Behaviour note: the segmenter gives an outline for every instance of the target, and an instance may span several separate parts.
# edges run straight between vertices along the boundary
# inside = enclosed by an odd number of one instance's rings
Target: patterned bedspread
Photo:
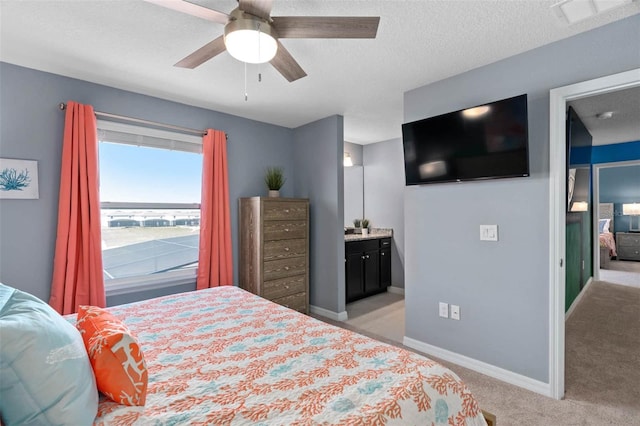
[[[329,325],[270,302],[235,287],[222,287],[181,294],[110,308],[112,313],[124,320],[141,344],[149,372],[149,383],[146,407],[132,407],[119,405],[102,397],[95,425],[151,424],[156,425],[363,425],[486,425],[476,401],[469,390],[453,372],[433,361],[408,351]]]
[[[617,256],[616,247],[616,246],[613,234],[609,232],[604,232],[599,234],[599,241],[601,245],[605,244],[604,245],[609,248],[609,255],[612,257]]]

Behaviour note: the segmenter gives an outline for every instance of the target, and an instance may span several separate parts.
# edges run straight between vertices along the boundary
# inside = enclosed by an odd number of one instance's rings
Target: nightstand
[[[616,232],[616,244],[617,256],[618,260],[629,260],[640,261],[640,233],[630,233]]]

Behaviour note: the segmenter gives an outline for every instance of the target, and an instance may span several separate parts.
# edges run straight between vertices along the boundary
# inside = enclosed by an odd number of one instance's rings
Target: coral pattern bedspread
[[[152,424],[157,425],[330,425],[486,425],[476,401],[469,390],[453,372],[433,361],[408,351],[324,323],[260,298],[236,287],[221,287],[164,297],[107,309],[125,322],[141,344],[149,372],[148,394],[145,407],[124,406],[101,397],[96,425]]]

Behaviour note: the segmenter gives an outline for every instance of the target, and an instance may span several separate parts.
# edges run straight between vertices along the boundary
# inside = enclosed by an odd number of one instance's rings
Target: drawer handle
[[[287,285],[284,286],[285,289],[289,289],[290,287]]]
[[[285,232],[289,232],[289,229],[287,228],[284,229]]]
[[[366,255],[366,258],[368,259],[371,257],[368,255]]]
[[[290,249],[289,247],[285,247],[284,250],[285,251],[287,252],[291,250]]]
[[[362,259],[366,259],[365,258],[364,254],[363,256],[361,256]]]
[[[380,254],[383,256],[386,254],[384,252]]]
[[[290,210],[289,209],[285,209],[284,211],[285,213],[289,213]]]
[[[287,271],[290,269],[287,265],[284,269]]]

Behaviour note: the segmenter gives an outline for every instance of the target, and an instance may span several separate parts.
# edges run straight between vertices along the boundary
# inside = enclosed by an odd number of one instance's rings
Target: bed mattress
[[[124,321],[141,344],[149,374],[147,401],[144,407],[123,406],[101,397],[96,425],[156,424],[161,425],[408,425],[486,425],[480,410],[471,392],[455,373],[439,364],[419,355],[322,322],[268,301],[235,287],[228,286],[170,296],[109,308],[112,313]]]

